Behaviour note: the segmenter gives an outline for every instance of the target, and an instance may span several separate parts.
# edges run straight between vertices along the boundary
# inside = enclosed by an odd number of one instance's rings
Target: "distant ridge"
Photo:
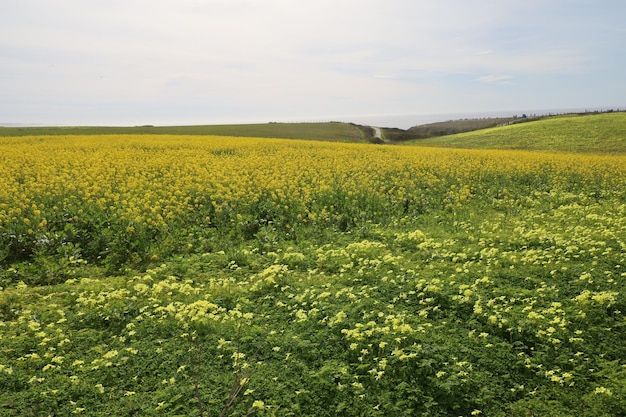
[[[276,123],[254,124],[222,125],[172,126],[158,126],[148,125],[128,127],[86,126],[17,126],[0,128],[0,136],[74,135],[103,135],[144,134],[157,135],[161,134],[182,135],[208,135],[248,137],[297,139],[348,142],[364,142],[369,140],[371,136],[371,129],[350,123],[334,122],[326,123]]]

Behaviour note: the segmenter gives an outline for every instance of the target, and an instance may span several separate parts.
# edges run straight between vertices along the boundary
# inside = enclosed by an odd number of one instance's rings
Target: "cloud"
[[[395,79],[399,78],[396,76],[398,75],[392,74],[377,73],[373,75],[375,77],[373,78],[386,79]]]
[[[502,83],[505,81],[511,80],[514,77],[507,75],[487,75],[485,76],[479,77],[479,80],[486,83]]]

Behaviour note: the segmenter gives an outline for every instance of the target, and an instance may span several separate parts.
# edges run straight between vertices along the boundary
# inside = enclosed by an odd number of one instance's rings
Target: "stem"
[[[200,358],[202,354],[201,346],[197,344],[194,344],[193,336],[190,333],[188,338],[190,346],[189,350],[190,354],[190,359],[191,371],[194,382],[194,387],[196,398],[198,402],[199,413],[200,417],[204,417],[204,410],[202,398],[200,392],[199,369],[199,364],[194,359],[193,349],[195,348]]]

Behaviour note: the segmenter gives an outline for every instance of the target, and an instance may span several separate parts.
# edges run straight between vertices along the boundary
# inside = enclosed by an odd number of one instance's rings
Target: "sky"
[[[371,116],[459,114],[486,112],[520,112],[547,109],[626,108],[626,1],[620,0],[156,0],[0,0],[0,123],[63,125],[168,125],[337,120],[346,121]]]

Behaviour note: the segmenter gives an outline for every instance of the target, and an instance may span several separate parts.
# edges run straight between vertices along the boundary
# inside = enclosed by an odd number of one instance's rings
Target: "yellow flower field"
[[[626,156],[384,146],[291,140],[206,136],[136,135],[0,137],[0,414],[9,416],[40,415],[330,415],[513,416],[540,415],[620,415],[626,406],[626,293]]]
[[[333,210],[331,196],[338,192],[345,193],[344,204],[357,204],[364,199],[376,201],[372,215],[382,215],[382,211],[419,197],[433,189],[441,190],[447,187],[451,201],[461,201],[486,192],[500,192],[505,197],[508,178],[527,178],[529,187],[538,186],[538,191],[566,191],[573,186],[589,189],[597,188],[606,193],[621,192],[626,181],[626,157],[492,151],[448,150],[412,147],[386,148],[347,144],[245,138],[141,135],[137,136],[83,136],[6,138],[0,139],[0,226],[24,222],[35,235],[50,230],[49,221],[61,213],[79,215],[81,210],[101,211],[109,217],[148,227],[166,227],[172,219],[185,218],[192,212],[213,206],[216,211],[236,210],[268,198],[277,206],[305,217],[315,217]],[[542,177],[550,179],[550,184],[541,183]],[[310,206],[322,206],[318,213]],[[492,182],[497,176],[502,185]]]

